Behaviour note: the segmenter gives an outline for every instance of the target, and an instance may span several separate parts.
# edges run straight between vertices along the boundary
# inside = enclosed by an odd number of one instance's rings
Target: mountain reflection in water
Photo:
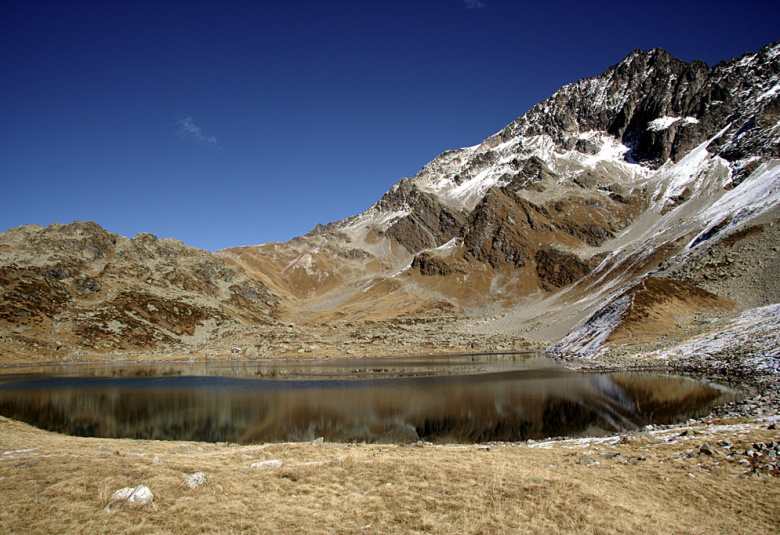
[[[0,414],[52,431],[83,436],[249,443],[280,441],[308,441],[321,436],[327,441],[406,442],[421,440],[437,442],[517,441],[555,436],[603,435],[636,428],[651,423],[671,423],[706,414],[712,406],[736,399],[733,393],[688,379],[640,373],[598,374],[573,372],[537,354],[496,354],[368,359],[337,359],[325,361],[250,361],[62,366],[0,376]]]

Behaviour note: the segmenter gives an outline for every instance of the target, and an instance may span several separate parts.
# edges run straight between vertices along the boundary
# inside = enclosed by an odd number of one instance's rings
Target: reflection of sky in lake
[[[513,441],[552,436],[612,433],[651,423],[667,423],[705,414],[713,404],[724,403],[734,396],[723,391],[688,379],[640,374],[601,375],[576,373],[535,355],[463,355],[459,356],[373,359],[336,359],[328,361],[269,361],[48,367],[0,377],[0,414],[52,430],[76,435],[157,439],[250,442],[309,440],[321,436],[330,441],[388,442],[426,440],[445,442]]]

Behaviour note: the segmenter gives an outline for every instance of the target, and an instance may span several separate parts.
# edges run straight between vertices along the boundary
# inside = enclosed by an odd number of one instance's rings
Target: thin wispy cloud
[[[482,9],[488,6],[487,5],[486,3],[480,0],[463,0],[463,3],[467,10],[468,9]]]
[[[201,128],[194,123],[193,117],[189,116],[177,121],[177,135],[181,138],[186,139],[190,139],[197,142],[217,146],[217,140],[215,136],[208,136],[204,134]]]

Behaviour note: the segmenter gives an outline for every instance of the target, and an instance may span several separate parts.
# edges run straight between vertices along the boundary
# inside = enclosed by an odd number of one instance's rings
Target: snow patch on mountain
[[[761,94],[756,100],[759,102],[773,98],[780,93],[780,75],[775,75],[771,80],[772,86]]]
[[[550,350],[552,354],[575,354],[582,358],[593,358],[603,352],[603,344],[611,334],[620,324],[631,303],[632,299],[630,295],[626,295],[613,301],[602,309],[583,325],[553,346]]]
[[[355,236],[364,236],[367,229],[376,229],[383,232],[390,228],[396,221],[411,214],[412,210],[409,206],[405,205],[399,209],[391,211],[383,211],[375,204],[360,215],[345,220],[343,230],[352,232]]]
[[[701,234],[706,234],[712,231],[713,226],[730,218],[728,225],[723,230],[727,231],[776,207],[780,202],[780,160],[773,160],[759,166],[752,174],[737,187],[727,192],[707,209],[702,212],[700,219],[709,223],[708,228]],[[700,241],[700,235],[692,241],[691,246]]]
[[[653,120],[648,123],[647,129],[651,131],[661,131],[667,129],[673,125],[681,122],[684,124],[698,124],[699,120],[694,117],[687,117],[683,118],[670,116],[664,116]]]
[[[630,160],[629,156],[631,149],[618,139],[606,133],[597,131],[589,131],[577,135],[577,139],[589,141],[599,150],[594,154],[583,153],[576,150],[564,150],[558,149],[545,154],[546,162],[551,171],[561,176],[564,180],[573,174],[577,174],[587,170],[594,171],[609,179],[624,183],[630,183],[651,176],[651,170]]]
[[[465,182],[453,188],[447,189],[448,184],[440,182],[432,187],[438,194],[441,198],[455,202],[454,204],[466,207],[471,207],[477,204],[479,201],[491,187],[506,185],[506,181],[501,181],[501,163],[483,170]]]
[[[754,356],[746,360],[745,364],[760,370],[767,370],[780,374],[780,303],[767,306],[746,310],[742,314],[716,333],[705,334],[671,348],[648,353],[649,357],[662,360],[696,358],[716,363],[724,357],[724,352],[749,349]]]
[[[430,251],[440,254],[445,255],[460,246],[463,242],[463,237],[455,237],[450,240],[442,245]]]
[[[458,210],[472,210],[491,188],[506,186],[517,171],[518,163],[535,158],[546,163],[551,171],[561,176],[562,180],[588,170],[595,171],[622,182],[629,182],[648,177],[648,169],[626,160],[631,149],[613,136],[600,131],[586,131],[575,135],[576,139],[589,142],[596,150],[592,154],[561,148],[551,136],[545,134],[513,137],[506,141],[493,145],[487,141],[481,144],[446,153],[427,165],[415,177],[415,183],[420,190],[435,194],[442,202]],[[496,139],[496,135],[487,140]]]
[[[283,272],[288,272],[294,269],[302,269],[309,275],[318,275],[318,271],[314,266],[313,258],[311,253],[306,253],[296,258],[286,266]]]
[[[669,162],[660,168],[654,177],[649,181],[655,185],[652,200],[652,210],[661,211],[670,200],[683,194],[686,188],[700,195],[703,193],[702,187],[709,175],[708,171],[715,167],[729,168],[727,162],[717,157],[713,158],[707,150],[710,143],[722,135],[725,129],[711,139],[692,150],[676,164]],[[710,188],[720,189],[724,184],[710,184]],[[714,194],[711,190],[708,194]]]
[[[422,190],[434,193],[443,202],[459,210],[465,209],[472,210],[491,187],[506,185],[505,175],[511,171],[511,160],[517,156],[519,140],[515,139],[507,143],[503,143],[492,149],[483,146],[484,144],[463,148],[456,151],[459,157],[451,162],[459,164],[456,168],[445,165],[428,165],[415,177],[417,186]],[[480,164],[478,158],[484,157],[484,164]],[[472,165],[462,165],[463,161]]]

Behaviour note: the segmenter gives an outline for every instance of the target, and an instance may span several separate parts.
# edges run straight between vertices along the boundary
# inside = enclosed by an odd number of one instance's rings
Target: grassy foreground
[[[743,455],[726,456],[755,442],[780,441],[780,432],[767,429],[767,422],[718,422],[696,425],[683,437],[679,428],[612,439],[565,440],[526,445],[471,445],[467,446],[308,444],[237,445],[81,438],[55,435],[0,416],[0,533],[269,533],[400,533],[421,532],[444,533],[558,533],[767,533],[780,531],[780,476],[750,474]],[[115,490],[146,484],[154,494],[154,503],[138,507],[125,504],[111,512],[105,510]],[[204,471],[210,482],[195,490],[185,484],[186,475]],[[251,462],[280,460],[280,469],[250,468]],[[699,453],[699,447],[707,442],[715,449],[713,456]]]

